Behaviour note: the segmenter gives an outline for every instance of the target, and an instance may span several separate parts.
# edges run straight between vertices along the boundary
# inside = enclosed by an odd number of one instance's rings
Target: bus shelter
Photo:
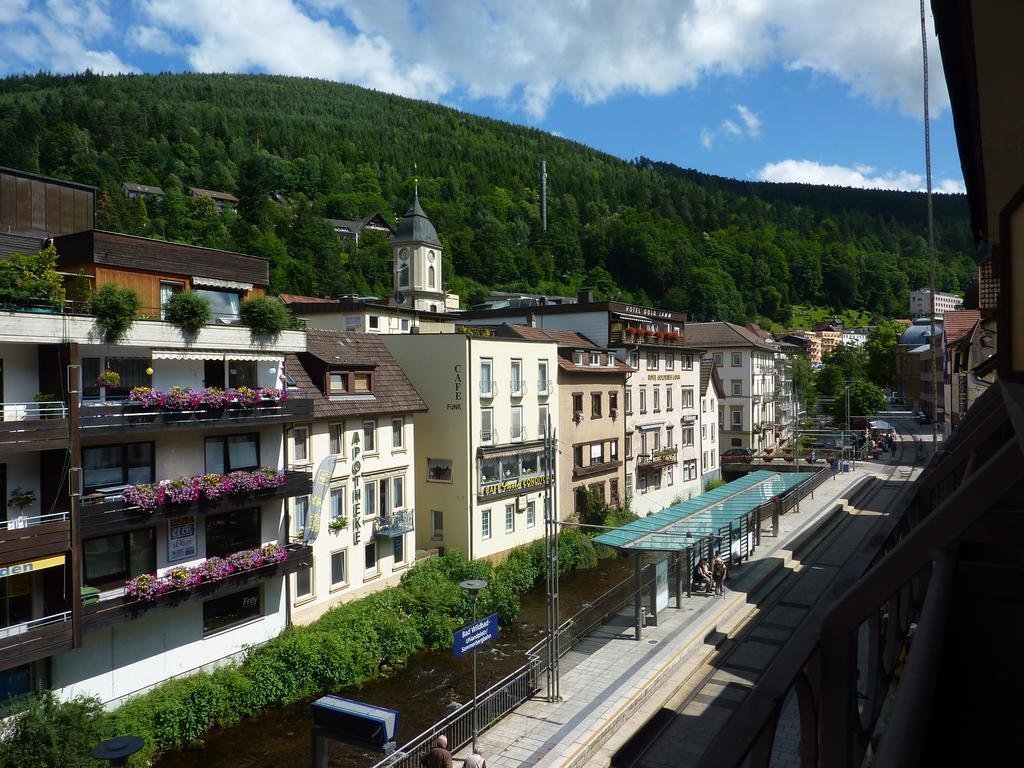
[[[762,510],[771,507],[773,501],[788,494],[815,476],[817,472],[793,472],[783,473],[761,470],[749,474],[726,485],[599,535],[593,540],[634,556],[636,578],[635,603],[636,637],[640,639],[642,623],[642,558],[644,554],[665,553],[674,560],[676,606],[680,607],[684,583],[688,597],[691,592],[695,565],[701,557],[710,559],[718,551],[729,567],[748,559],[760,541]],[[657,624],[659,589],[667,589],[668,558],[662,558],[656,566],[656,574],[652,581],[650,601],[653,624]],[[667,595],[662,594],[662,603],[667,605]],[[659,571],[660,563],[664,563],[663,573]]]

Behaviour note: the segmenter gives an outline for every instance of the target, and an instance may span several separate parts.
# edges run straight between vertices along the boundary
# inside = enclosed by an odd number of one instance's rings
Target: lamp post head
[[[488,583],[487,581],[478,579],[471,579],[460,582],[459,586],[469,592],[470,597],[475,600],[480,591],[487,587]]]
[[[110,766],[125,766],[128,758],[143,748],[145,742],[141,737],[128,735],[108,739],[95,746],[91,751],[92,757],[109,761]]]

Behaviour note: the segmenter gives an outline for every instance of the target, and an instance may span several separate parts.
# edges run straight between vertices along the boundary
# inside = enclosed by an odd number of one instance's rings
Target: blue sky
[[[491,0],[0,0],[0,75],[46,70],[262,72],[322,77],[432,101],[547,130],[625,158],[641,155],[716,174],[741,178],[910,189],[924,188],[924,167],[919,9],[917,0],[613,0],[519,1]],[[960,192],[962,180],[937,44],[929,34],[934,188]]]

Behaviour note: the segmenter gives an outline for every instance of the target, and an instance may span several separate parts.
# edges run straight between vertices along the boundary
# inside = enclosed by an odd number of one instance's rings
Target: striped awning
[[[279,362],[283,359],[283,354],[262,354],[242,352],[225,352],[217,350],[153,350],[151,356],[153,360],[191,360],[195,361],[218,360],[264,361]]]

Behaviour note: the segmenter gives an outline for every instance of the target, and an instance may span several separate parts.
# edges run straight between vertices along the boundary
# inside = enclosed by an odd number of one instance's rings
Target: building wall
[[[551,328],[575,331],[583,335],[600,347],[608,346],[609,323],[608,312],[602,311],[563,312],[547,314],[541,313],[533,315],[535,326],[539,328]],[[466,325],[493,325],[498,322],[523,325],[527,324],[531,314],[528,308],[524,308],[519,315],[503,315],[499,318],[466,319]]]
[[[306,467],[315,472],[331,453],[331,427],[336,424],[343,429],[342,453],[338,454],[327,493],[322,500],[319,532],[313,542],[312,594],[300,596],[297,586],[298,574],[292,575],[293,622],[301,624],[313,621],[332,606],[395,583],[415,559],[416,532],[401,535],[401,559],[396,562],[394,540],[373,537],[379,509],[369,510],[366,505],[366,485],[374,482],[377,494],[381,478],[392,484],[395,477],[402,477],[403,503],[395,507],[394,499],[389,500],[391,510],[414,510],[416,501],[414,424],[412,415],[377,414],[317,421],[293,426],[309,428],[308,461],[300,462],[295,459],[295,429],[290,430],[288,441],[289,458],[293,468]],[[336,490],[341,492],[343,508],[339,511],[349,524],[338,532],[330,531],[329,524],[334,515],[333,494]],[[363,426],[366,421],[375,421],[375,451],[365,451]],[[344,553],[345,574],[342,580],[335,582],[332,573],[332,557],[339,552]],[[394,446],[391,421],[396,418],[402,420],[402,443]],[[375,543],[375,568],[366,569],[366,546]],[[300,536],[295,508],[297,500],[291,499],[292,536]],[[358,500],[360,525],[355,525]]]
[[[575,509],[576,488],[590,488],[599,485],[607,504],[625,503],[625,423],[623,408],[625,374],[573,372],[558,369],[557,397],[561,406],[558,424],[558,476],[560,481],[558,487],[559,508],[563,516],[569,516]],[[575,446],[583,447],[583,467],[591,465],[590,445],[602,443],[605,462],[611,461],[613,449],[620,464],[616,469],[574,479]],[[584,409],[580,419],[574,419],[573,396],[576,392],[582,395]],[[602,403],[600,417],[593,418],[591,397],[599,393]],[[618,402],[618,416],[612,416],[609,397],[614,392]],[[617,489],[617,499],[613,497],[611,483],[614,479]]]
[[[722,429],[721,448],[723,452],[734,447],[743,447],[758,451],[775,446],[774,426],[776,422],[774,354],[770,352],[751,348],[716,348],[713,353],[719,369],[726,395],[720,402],[721,416],[719,420]],[[737,427],[732,414],[736,409],[742,414]],[[770,429],[757,429],[757,424],[771,423]],[[739,355],[739,365],[734,365],[734,353]],[[735,389],[734,382],[739,382],[739,390]]]
[[[701,476],[703,485],[710,480],[719,478],[721,474],[720,463],[720,434],[718,422],[718,398],[713,385],[709,382],[707,391],[701,399],[700,426]]]
[[[5,403],[3,414],[5,420],[12,420],[25,417],[27,413],[25,408],[14,404],[33,403],[33,397],[39,392],[38,351],[36,344],[0,344],[0,367],[3,373],[0,394],[0,402]]]

